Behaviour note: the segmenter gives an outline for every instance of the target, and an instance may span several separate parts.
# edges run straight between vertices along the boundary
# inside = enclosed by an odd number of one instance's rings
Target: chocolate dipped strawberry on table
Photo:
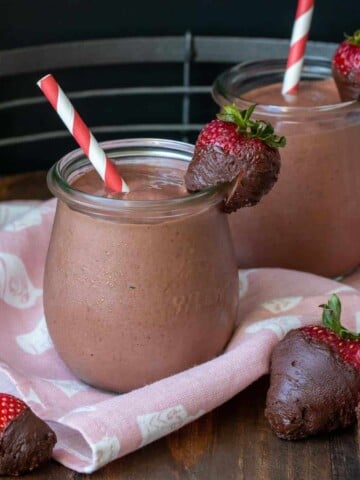
[[[332,68],[333,76],[337,86],[341,100],[343,101],[356,100],[360,100],[360,30],[356,30],[352,36],[346,35],[345,40],[340,44],[336,50],[332,60]]]
[[[268,122],[252,120],[251,116],[256,106],[256,104],[240,112],[235,105],[226,105],[215,119],[203,127],[196,141],[193,158],[189,165],[185,178],[186,187],[191,192],[202,190],[219,185],[224,185],[225,196],[223,206],[223,210],[227,213],[233,212],[240,208],[257,204],[263,195],[269,192],[277,180],[280,169],[280,156],[278,148],[285,146],[286,140],[274,134],[273,128]]]
[[[21,400],[11,395],[4,393],[0,393],[0,475],[12,475],[16,476],[33,470],[51,458],[53,448],[57,440],[55,434],[45,422],[35,415],[27,405]]]
[[[314,325],[291,330],[275,348],[272,354],[270,370],[270,385],[267,395],[265,414],[275,434],[282,439],[295,440],[319,433],[331,431],[349,426],[356,420],[356,408],[360,398],[360,335],[347,330],[340,322],[341,304],[337,295],[333,294],[326,305],[320,305],[323,309],[322,326]]]

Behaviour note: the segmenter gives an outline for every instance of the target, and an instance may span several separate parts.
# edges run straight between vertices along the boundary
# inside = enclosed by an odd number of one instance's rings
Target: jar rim
[[[117,199],[98,196],[78,190],[69,183],[66,176],[67,169],[76,168],[73,172],[81,168],[85,170],[93,167],[81,149],[76,149],[69,152],[55,163],[50,169],[47,176],[48,187],[55,196],[70,206],[85,213],[98,214],[102,216],[120,216],[143,213],[158,216],[176,216],[180,214],[179,210],[197,207],[203,204],[210,205],[219,203],[222,199],[221,188],[214,187],[201,191],[192,193],[183,197],[157,200],[135,200]],[[154,138],[130,138],[100,142],[101,147],[115,163],[120,163],[119,159],[130,158],[140,156],[171,159],[190,162],[194,149],[194,145],[180,141]],[[136,163],[147,163],[140,161]]]
[[[247,108],[254,104],[254,101],[250,101],[246,99],[241,95],[231,91],[230,86],[241,82],[241,74],[254,70],[260,66],[272,68],[267,75],[273,73],[284,74],[286,67],[287,59],[282,57],[274,58],[241,62],[226,70],[216,77],[213,83],[211,92],[214,100],[219,106],[229,103],[235,103],[242,108]],[[274,104],[256,104],[256,114],[280,116],[303,114],[311,112],[313,115],[347,111],[355,107],[360,107],[360,102],[353,100],[348,101],[342,101],[332,104],[313,106],[293,106],[291,105],[281,106]],[[325,57],[317,56],[305,56],[301,75],[301,79],[308,79],[316,73],[316,79],[325,79],[331,77],[331,60]],[[317,66],[317,71],[313,72],[311,71]]]

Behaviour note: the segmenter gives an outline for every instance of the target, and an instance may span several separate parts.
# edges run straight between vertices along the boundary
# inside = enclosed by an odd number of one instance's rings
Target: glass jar
[[[280,90],[286,63],[286,59],[271,59],[240,64],[222,73],[216,80],[213,87],[213,97],[220,107],[233,102],[241,109],[248,108],[251,104],[258,103],[253,117],[271,122],[277,134],[287,136],[287,146],[280,150],[282,162],[279,180],[270,193],[264,197],[257,206],[240,210],[230,216],[230,224],[239,266],[244,267],[281,267],[306,271],[332,277],[345,274],[355,268],[360,262],[360,102],[353,101],[302,107],[298,104],[279,105],[271,96],[275,89]],[[311,80],[316,93],[326,86],[335,91],[335,84],[331,79],[331,63],[327,58],[305,58],[300,85]],[[268,101],[257,100],[259,89],[267,85],[270,91]]]
[[[73,181],[92,167],[80,150],[68,154],[52,167],[48,175],[48,185],[58,202],[46,263],[44,285],[44,307],[49,333],[60,356],[72,371],[82,380],[97,387],[120,392],[131,390],[211,359],[222,351],[233,331],[238,312],[238,277],[235,257],[227,217],[219,208],[223,195],[215,189],[174,199],[142,201],[105,198],[82,192],[72,187]],[[133,139],[108,142],[101,145],[116,164],[136,169],[140,165],[151,165],[185,169],[192,156],[193,146],[181,142],[151,139]]]

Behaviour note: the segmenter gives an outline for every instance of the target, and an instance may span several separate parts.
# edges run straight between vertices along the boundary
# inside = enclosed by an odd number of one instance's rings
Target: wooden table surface
[[[143,480],[147,479],[162,480],[326,480],[360,480],[360,458],[356,427],[329,435],[316,437],[296,442],[281,441],[273,435],[264,416],[265,397],[268,386],[268,377],[264,377],[223,405],[187,426],[127,456],[112,463],[91,475],[82,475],[65,468],[54,461],[25,476],[26,480],[68,480],[72,479],[111,480]],[[50,196],[46,188],[44,171],[37,173],[0,177],[0,200],[46,198]],[[1,477],[11,479],[15,477]]]

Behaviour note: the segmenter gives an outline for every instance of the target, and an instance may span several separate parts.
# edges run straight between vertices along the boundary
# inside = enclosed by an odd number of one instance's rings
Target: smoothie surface
[[[340,102],[340,98],[334,80],[331,78],[317,81],[301,81],[297,95],[291,97],[291,101],[288,101],[281,93],[282,83],[277,83],[262,87],[247,92],[242,96],[247,100],[258,104],[271,105],[304,107],[311,106],[332,105]]]
[[[180,198],[189,195],[184,182],[184,176],[185,170],[163,166],[157,167],[143,164],[129,165],[124,165],[120,166],[119,171],[129,186],[131,192],[127,193],[114,193],[108,190],[99,175],[95,170],[88,171],[74,180],[71,185],[80,191],[101,197],[116,198],[124,200],[156,200]]]

